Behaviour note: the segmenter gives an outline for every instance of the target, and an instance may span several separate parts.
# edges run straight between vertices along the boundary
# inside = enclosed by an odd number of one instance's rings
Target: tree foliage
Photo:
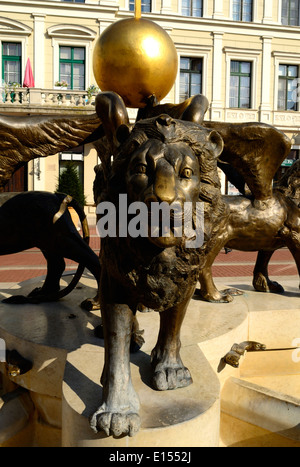
[[[69,162],[66,166],[65,170],[61,173],[58,180],[58,184],[56,188],[56,192],[65,193],[71,196],[82,206],[85,206],[86,200],[83,189],[78,176],[76,168],[72,162]]]

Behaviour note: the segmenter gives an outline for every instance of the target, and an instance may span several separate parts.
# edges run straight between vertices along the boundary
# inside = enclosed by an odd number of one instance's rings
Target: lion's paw
[[[191,375],[189,371],[186,367],[182,367],[178,368],[167,367],[167,368],[155,371],[152,382],[154,389],[162,391],[165,390],[170,390],[185,387],[192,384],[192,379]]]
[[[84,300],[80,305],[81,308],[87,311],[91,311],[100,310],[100,305],[99,301],[94,299],[95,298],[88,298]]]
[[[229,292],[227,288],[225,291],[221,292],[217,290],[211,293],[206,291],[202,291],[202,289],[196,289],[194,296],[197,299],[213,303],[229,303],[233,301],[233,296],[234,294]]]
[[[119,437],[123,435],[127,435],[131,437],[135,435],[139,431],[140,427],[140,416],[136,413],[122,413],[104,412],[100,409],[94,413],[90,420],[90,425],[94,432],[104,431],[108,437],[111,435],[115,437]]]

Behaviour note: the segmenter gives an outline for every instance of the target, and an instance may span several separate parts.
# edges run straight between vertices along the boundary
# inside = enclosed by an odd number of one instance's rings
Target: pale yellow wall
[[[212,16],[213,12],[213,1],[208,0],[207,5],[207,14],[208,16]]]
[[[25,13],[24,15],[24,12],[20,13],[17,8],[16,8],[14,12],[8,13],[1,12],[1,6],[0,8],[0,15],[4,17],[10,18],[16,21],[18,21],[29,27],[33,28],[33,19],[30,12],[28,10],[27,14]]]
[[[261,50],[262,48],[262,42],[260,38],[260,36],[250,36],[246,34],[234,34],[226,33],[223,37],[223,43],[224,47],[233,47],[238,49],[257,50]]]
[[[273,0],[273,19],[276,23],[278,20],[278,12],[279,4],[279,0]]]
[[[223,13],[226,18],[229,18],[230,8],[230,2],[233,0],[223,0]],[[214,2],[210,2],[208,3],[212,3]]]
[[[53,86],[53,51],[51,38],[47,38],[47,35],[45,38],[45,53],[44,57],[45,63],[45,88],[50,90]]]
[[[94,204],[93,189],[93,183],[95,176],[94,168],[98,163],[98,156],[96,151],[92,144],[86,144],[84,152],[84,187],[85,195],[87,199],[87,203]]]
[[[299,36],[299,40],[293,40],[282,38],[273,38],[272,42],[273,50],[277,52],[281,52],[290,53],[300,54],[300,46],[299,41],[300,43],[300,38]]]
[[[59,167],[59,158],[58,154],[52,156],[48,156],[45,160],[45,174],[41,174],[45,176],[45,190],[47,191],[54,192],[56,189],[58,183]]]
[[[263,2],[258,1],[257,4],[257,8],[256,17],[258,22],[261,22],[264,15],[264,6]]]
[[[172,0],[171,6],[172,4],[172,10],[175,12],[179,11],[178,10],[178,4],[179,4],[178,0]]]
[[[210,32],[206,32],[201,30],[201,26],[196,30],[187,30],[173,29],[171,35],[172,38],[176,45],[181,43],[185,44],[196,45],[208,46],[212,45],[212,37]]]

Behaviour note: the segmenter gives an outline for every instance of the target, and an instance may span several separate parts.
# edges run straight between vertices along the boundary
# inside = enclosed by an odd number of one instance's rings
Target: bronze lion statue
[[[136,312],[144,307],[160,313],[160,327],[156,344],[151,355],[153,389],[160,390],[182,388],[192,383],[192,376],[181,360],[180,351],[180,330],[191,298],[199,281],[204,299],[215,301],[230,301],[230,295],[218,291],[213,283],[211,268],[215,257],[223,246],[259,251],[255,272],[263,275],[268,286],[267,265],[272,251],[286,245],[294,256],[298,269],[300,264],[299,173],[298,167],[274,191],[272,185],[273,176],[290,150],[290,141],[283,133],[271,126],[258,123],[234,124],[203,121],[209,103],[204,96],[198,95],[178,105],[156,105],[155,98],[150,98],[145,108],[140,110],[135,125],[130,125],[125,105],[118,94],[107,92],[98,94],[96,101],[96,115],[86,120],[62,119],[33,122],[29,120],[12,127],[6,120],[0,123],[0,133],[2,127],[14,137],[17,130],[23,135],[43,136],[32,156],[32,142],[22,156],[24,160],[48,154],[49,135],[52,143],[51,151],[74,146],[85,141],[94,142],[101,160],[101,170],[97,171],[94,187],[100,226],[102,230],[100,261],[95,262],[94,276],[99,274],[100,282],[97,296],[89,305],[96,306],[100,300],[105,345],[105,362],[102,374],[103,394],[102,404],[91,417],[90,423],[93,430],[115,436],[134,435],[140,428],[139,401],[131,380],[129,354],[132,336],[137,330]],[[221,194],[218,165],[231,176],[239,181],[242,196],[232,199]],[[3,169],[3,182],[17,166],[13,156],[7,159],[3,155],[3,161],[9,163],[9,169]],[[51,137],[53,124],[58,126],[60,133],[57,139]],[[52,232],[49,242],[65,238]],[[75,129],[79,133],[77,138],[72,136]],[[69,130],[64,141],[65,127]],[[13,137],[11,144],[14,153]]]
[[[272,185],[273,176],[290,150],[290,141],[283,133],[271,126],[258,123],[238,125],[203,121],[208,104],[204,96],[195,96],[178,105],[156,105],[155,99],[150,99],[146,108],[140,110],[133,129],[129,124],[124,103],[112,92],[97,95],[96,110],[104,125],[107,141],[97,142],[102,164],[96,176],[94,188],[97,203],[111,203],[115,208],[116,223],[111,224],[113,236],[107,230],[101,241],[101,263],[100,298],[105,340],[105,363],[101,379],[103,386],[103,402],[91,418],[91,426],[95,432],[103,430],[108,435],[119,436],[123,434],[134,435],[141,425],[138,414],[139,402],[131,381],[129,361],[129,347],[137,309],[144,306],[160,313],[160,327],[157,342],[151,354],[153,387],[157,390],[167,390],[190,385],[192,376],[180,358],[180,329],[190,300],[194,293],[197,281],[201,282],[201,292],[207,300],[222,302],[231,300],[231,294],[219,292],[212,281],[211,268],[216,255],[223,246],[259,251],[256,269],[271,283],[266,275],[266,265],[271,252],[285,245],[289,247],[299,267],[299,202],[288,193],[291,184],[284,190],[282,185],[274,191]],[[197,232],[197,206],[200,201],[203,205],[204,227],[203,244],[186,247],[191,239],[183,228],[179,236],[177,230],[185,221],[184,216],[170,215],[169,231],[164,230],[163,215],[153,231],[141,215],[138,235],[115,234],[124,228],[122,212],[127,212],[126,226],[137,222],[131,205],[146,206],[150,220],[156,203],[163,203],[181,208],[189,202],[192,206],[192,233]],[[224,164],[246,185],[244,195],[233,199],[221,194],[218,166]],[[104,209],[97,212],[101,221],[104,217]],[[126,195],[126,203],[121,199],[120,195]],[[102,224],[109,223],[109,215]]]
[[[291,141],[283,132],[269,125],[258,123],[235,124],[212,122],[203,122],[203,126],[217,130],[224,142],[224,147],[217,163],[226,174],[228,178],[240,191],[241,196],[222,196],[228,211],[227,223],[222,222],[215,224],[209,220],[206,225],[217,229],[217,234],[209,237],[206,247],[206,263],[199,273],[200,291],[196,290],[205,300],[216,302],[228,302],[232,300],[232,296],[236,293],[235,289],[218,291],[213,281],[211,268],[217,255],[223,247],[246,251],[259,251],[253,273],[253,286],[258,291],[280,293],[284,292],[282,286],[276,282],[270,280],[268,273],[268,264],[274,251],[287,246],[294,257],[299,272],[300,269],[300,257],[299,186],[300,180],[299,161],[292,166],[283,178],[274,186],[273,179],[277,170],[288,156],[291,148]]]
[[[98,195],[102,203],[111,203],[116,209],[117,231],[122,228],[120,219],[121,209],[128,212],[128,227],[133,218],[131,206],[146,206],[150,218],[156,203],[177,206],[176,213],[181,212],[185,203],[191,203],[191,229],[181,229],[181,236],[177,230],[185,220],[171,215],[168,233],[162,229],[162,218],[156,226],[155,234],[151,231],[152,225],[140,226],[145,235],[107,235],[101,238],[101,256],[100,301],[104,332],[105,352],[105,363],[101,380],[103,387],[103,402],[91,418],[91,426],[96,432],[104,430],[107,435],[119,436],[123,434],[134,435],[140,427],[138,398],[131,381],[129,355],[129,349],[135,314],[141,304],[160,313],[160,328],[156,345],[152,351],[152,385],[157,390],[165,390],[188,386],[192,381],[192,376],[180,358],[180,329],[190,300],[193,295],[204,256],[201,246],[193,247],[194,236],[197,231],[196,206],[207,179],[213,179],[217,184],[217,159],[223,148],[223,141],[216,131],[204,128],[195,123],[176,119],[166,114],[137,121],[132,130],[127,124],[120,127],[112,127],[121,144],[115,151],[112,166],[106,158],[100,178],[102,185]],[[120,201],[120,194],[126,195],[127,205]],[[222,215],[223,204],[220,197],[219,215]],[[101,93],[97,105],[101,104]]]
[[[212,246],[208,240],[205,266],[200,270],[199,277],[201,288],[196,293],[209,302],[230,302],[235,293],[235,289],[223,291],[217,290],[213,281],[211,268],[218,253],[224,247],[245,251],[259,251],[253,273],[253,287],[258,291],[263,292],[284,293],[283,287],[275,281],[270,280],[268,270],[269,261],[276,250],[287,246],[294,258],[300,274],[300,195],[299,191],[300,177],[300,161],[296,161],[274,188],[271,196],[260,204],[255,201],[252,196],[225,196],[224,198],[230,213],[226,225],[219,229],[218,239]],[[296,182],[297,190],[294,182]]]
[[[206,187],[201,190],[201,199],[205,204],[205,262],[199,272],[199,280],[201,288],[196,290],[197,295],[208,301],[220,303],[232,301],[234,295],[240,293],[234,289],[219,291],[215,286],[212,275],[212,266],[217,255],[223,247],[246,251],[259,251],[253,273],[253,285],[256,291],[282,293],[284,291],[281,285],[269,279],[268,265],[274,251],[283,247],[288,247],[294,258],[299,272],[300,270],[300,258],[299,189],[300,177],[298,160],[277,185],[273,188],[273,179],[276,172],[287,157],[291,149],[291,141],[283,132],[270,125],[255,122],[251,123],[229,123],[205,121],[204,117],[208,107],[208,102],[205,96],[197,95],[178,105],[156,105],[155,98],[149,98],[147,107],[139,112],[141,118],[158,114],[163,110],[174,116],[197,123],[206,128],[213,129],[222,137],[224,144],[223,150],[218,159],[218,166],[224,172],[231,183],[238,188],[242,196],[222,196],[227,214],[219,216],[218,209],[221,186],[214,180],[206,180]]]

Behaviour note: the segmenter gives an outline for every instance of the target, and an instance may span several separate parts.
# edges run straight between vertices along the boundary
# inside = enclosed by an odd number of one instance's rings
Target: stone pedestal
[[[28,445],[48,447],[61,446],[62,412],[62,384],[65,368],[67,355],[88,341],[97,344],[98,340],[94,337],[93,332],[94,327],[101,323],[100,315],[87,313],[80,308],[81,299],[94,296],[95,294],[96,281],[87,277],[73,293],[59,302],[35,305],[28,304],[18,305],[0,304],[0,338],[4,340],[8,350],[17,350],[21,356],[33,362],[33,368],[22,376],[8,377],[6,363],[0,363],[0,369],[2,376],[3,392],[11,392],[12,387],[21,387],[26,389],[33,403],[33,409],[28,414],[28,423],[23,438],[17,425],[11,440],[4,436],[3,445],[27,446]],[[27,281],[11,289],[11,295],[27,294],[42,283],[42,278]],[[6,418],[6,425],[10,425],[10,419]],[[65,281],[69,282],[71,275],[66,277]],[[10,433],[14,431],[11,426]]]
[[[239,303],[222,306],[216,316],[213,311],[215,306],[198,300],[192,300],[182,328],[182,361],[190,369],[194,383],[188,387],[171,391],[156,391],[151,388],[150,353],[156,342],[159,326],[159,316],[156,312],[138,314],[140,328],[144,330],[145,343],[139,352],[131,356],[132,379],[140,400],[141,430],[134,438],[124,437],[117,439],[107,437],[104,433],[94,434],[89,426],[88,418],[101,403],[102,391],[100,383],[104,355],[103,340],[96,338],[93,331],[100,322],[100,312],[89,313],[81,309],[79,305],[83,299],[95,294],[95,281],[89,276],[85,276],[76,290],[59,302],[36,305],[2,305],[0,311],[0,337],[4,339],[9,350],[15,349],[24,357],[33,362],[33,368],[26,374],[12,378],[15,384],[27,389],[34,405],[34,412],[30,418],[33,424],[31,444],[46,446],[134,446],[218,446],[220,417],[220,383],[215,370],[208,361],[200,347],[201,342],[212,341],[218,337],[218,350],[224,356],[236,330],[246,336],[247,330],[247,313]],[[38,280],[32,280],[22,284],[22,293],[27,293],[37,285]],[[6,380],[5,363],[0,366]],[[213,357],[212,365],[217,366],[218,358]],[[12,290],[12,294],[19,294],[18,290]]]
[[[75,351],[68,355],[63,384],[63,396],[62,417],[63,421],[62,436],[62,445],[66,447],[181,447],[219,446],[219,423],[220,417],[219,382],[203,354],[196,344],[183,348],[181,355],[185,363],[191,371],[193,376],[193,384],[188,387],[172,391],[155,391],[151,388],[149,375],[150,367],[150,354],[141,351],[131,357],[132,380],[140,400],[141,429],[136,436],[132,437],[127,436],[119,438],[108,437],[103,433],[93,434],[89,425],[88,419],[101,403],[102,391],[99,385],[100,376],[103,365],[104,352],[97,348],[84,348],[79,352]]]
[[[192,372],[193,385],[172,391],[156,391],[151,388],[150,353],[156,342],[159,325],[159,316],[156,312],[138,314],[140,328],[144,330],[145,343],[140,351],[131,355],[132,380],[140,400],[141,430],[135,437],[108,438],[104,433],[94,434],[89,425],[89,416],[101,405],[102,391],[100,380],[104,357],[103,340],[94,336],[94,328],[101,323],[100,311],[89,313],[80,308],[81,300],[95,295],[96,281],[86,274],[77,288],[60,302],[37,305],[0,305],[0,338],[4,340],[8,350],[16,350],[24,357],[34,363],[32,369],[26,374],[14,377],[8,377],[5,363],[0,363],[3,391],[9,393],[18,388],[25,389],[6,405],[5,398],[0,394],[1,413],[7,417],[0,426],[0,446],[124,447],[167,447],[219,446],[220,422],[223,444],[234,444],[234,439],[226,435],[238,433],[237,427],[243,422],[243,439],[238,441],[247,445],[247,436],[262,429],[269,430],[272,425],[264,418],[259,427],[253,427],[259,418],[253,408],[252,398],[263,393],[257,386],[257,378],[265,384],[267,394],[274,393],[275,397],[274,414],[279,400],[278,413],[283,409],[285,399],[276,396],[284,391],[289,399],[293,398],[293,412],[300,403],[288,389],[289,383],[284,380],[291,377],[291,364],[280,363],[284,356],[286,362],[290,355],[273,352],[261,356],[257,353],[242,358],[240,368],[234,368],[223,364],[222,358],[231,348],[234,343],[240,343],[246,340],[256,340],[266,344],[268,348],[290,347],[299,335],[299,301],[298,278],[283,296],[257,293],[246,280],[230,279],[218,285],[219,289],[230,286],[243,290],[244,295],[235,297],[233,302],[228,304],[213,304],[192,298],[181,331],[181,356],[184,363]],[[22,293],[26,294],[40,283],[41,279],[21,283]],[[300,375],[298,360],[293,366],[293,388]],[[239,409],[238,390],[249,394],[249,401],[243,397],[243,404]],[[286,413],[285,436],[294,419]],[[294,430],[290,438],[293,443],[297,442],[298,434]],[[20,419],[12,418],[9,413],[20,413]],[[245,424],[252,425],[250,432],[245,429]],[[11,293],[15,295],[21,292],[12,288]],[[276,381],[272,379],[274,372],[276,368]],[[271,359],[272,364],[264,364]],[[296,350],[297,358],[300,351]]]

